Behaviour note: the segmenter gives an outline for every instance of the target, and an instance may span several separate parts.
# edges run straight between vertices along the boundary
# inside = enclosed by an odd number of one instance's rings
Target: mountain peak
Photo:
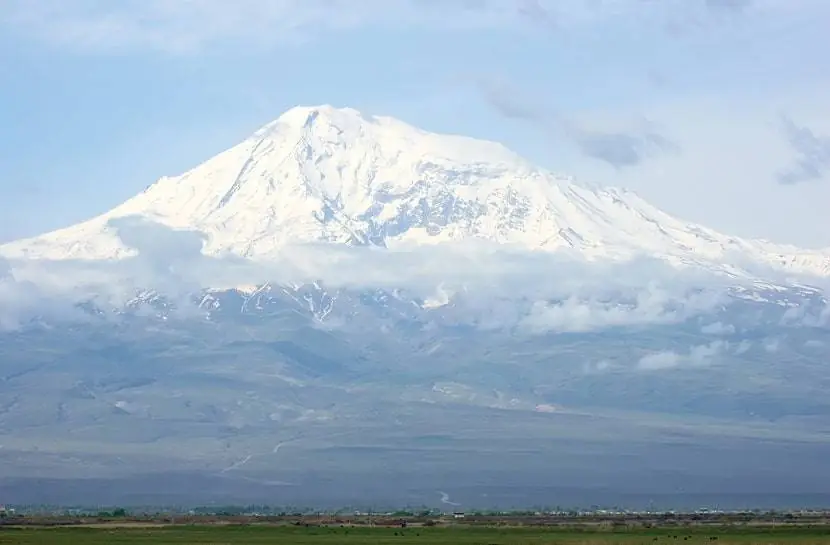
[[[363,122],[367,121],[366,116],[356,109],[350,108],[338,108],[328,104],[323,104],[312,106],[305,106],[301,105],[293,107],[281,114],[274,123],[275,124],[297,128],[307,128],[318,122],[326,124],[339,125],[346,125]]]
[[[249,140],[257,141],[268,140],[272,142],[278,140],[334,143],[338,141],[353,148],[360,144],[359,139],[373,146],[379,142],[367,142],[371,140],[378,140],[377,130],[367,129],[382,123],[385,119],[367,115],[353,108],[339,108],[326,104],[313,106],[296,106],[286,111],[275,120],[265,125],[253,134]],[[418,130],[398,121],[396,127],[397,132],[410,133]]]

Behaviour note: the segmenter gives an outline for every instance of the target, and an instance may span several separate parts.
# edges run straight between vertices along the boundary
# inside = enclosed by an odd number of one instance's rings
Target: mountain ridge
[[[195,230],[205,234],[204,254],[230,254],[253,259],[274,259],[287,244],[321,242],[392,247],[411,243],[422,245],[478,238],[544,251],[574,251],[587,259],[626,260],[645,255],[661,259],[677,266],[696,266],[731,275],[746,276],[747,272],[735,258],[790,274],[830,277],[830,252],[728,236],[698,224],[683,221],[666,214],[627,189],[593,187],[536,167],[501,144],[459,136],[430,133],[390,117],[365,115],[356,110],[325,105],[293,107],[237,145],[178,176],[162,177],[140,194],[100,216],[60,230],[0,246],[0,255],[16,258],[100,260],[122,258],[135,253],[118,238],[111,220],[135,215],[177,229]]]

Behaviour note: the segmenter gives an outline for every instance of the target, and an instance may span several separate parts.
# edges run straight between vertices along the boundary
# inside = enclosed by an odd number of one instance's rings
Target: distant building
[[[457,519],[461,519],[465,518],[465,513],[461,512],[454,512],[453,514],[453,518]]]

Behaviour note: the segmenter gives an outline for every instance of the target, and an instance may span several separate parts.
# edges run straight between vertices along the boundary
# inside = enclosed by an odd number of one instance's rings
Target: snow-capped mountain
[[[119,217],[138,216],[172,227],[202,231],[207,236],[203,252],[210,255],[230,253],[254,259],[272,259],[285,244],[320,241],[392,247],[401,243],[429,244],[476,237],[542,251],[572,250],[589,259],[623,260],[642,255],[660,258],[677,265],[692,264],[731,274],[742,274],[739,262],[749,261],[796,274],[830,276],[830,251],[813,251],[723,235],[708,228],[671,217],[625,189],[591,187],[538,168],[497,143],[426,132],[389,117],[366,116],[355,110],[323,106],[293,108],[237,145],[180,176],[161,178],[145,191],[103,215],[74,226],[0,247],[0,254],[10,257],[99,260],[123,257],[135,252],[122,243],[108,221]]]
[[[827,488],[820,461],[828,459],[830,308],[824,291],[770,277],[751,265],[767,265],[793,276],[830,276],[830,254],[743,240],[672,218],[626,190],[589,187],[536,167],[495,143],[427,133],[387,117],[368,117],[349,109],[295,107],[252,137],[179,177],[163,178],[109,213],[56,232],[0,247],[0,483],[4,477],[33,476],[49,493],[73,487],[65,484],[66,475],[91,483],[100,477],[138,476],[138,486],[119,482],[105,488],[123,495],[107,503],[136,500],[149,485],[215,491],[214,480],[203,487],[179,484],[178,474],[206,476],[239,490],[262,483],[263,502],[296,505],[319,478],[319,489],[365,491],[365,482],[394,482],[395,494],[401,491],[401,467],[410,468],[418,487],[447,489],[447,475],[464,483],[501,482],[506,468],[521,468],[520,486],[541,481],[591,486],[607,502],[609,487],[621,477],[648,484],[657,470],[669,488],[695,490],[705,472],[707,460],[735,459],[718,475],[712,489],[720,490],[725,480],[750,467],[750,490],[757,491],[757,474],[781,466],[794,474],[771,475],[789,486],[792,482]],[[314,243],[331,269],[287,267],[292,273],[272,278],[284,259],[313,254],[288,248],[295,243]],[[444,245],[443,242],[487,239],[529,251],[481,252],[475,244]],[[645,256],[692,267],[692,274],[635,262],[597,263]],[[437,467],[436,484],[423,485],[423,473]],[[475,259],[450,259],[471,246]],[[418,252],[394,252],[396,246],[421,245]],[[558,258],[574,252],[595,262]],[[202,238],[156,226],[204,233]],[[418,497],[402,491],[403,502],[419,502]],[[696,269],[745,278],[712,277]],[[343,244],[390,248],[343,249]]]

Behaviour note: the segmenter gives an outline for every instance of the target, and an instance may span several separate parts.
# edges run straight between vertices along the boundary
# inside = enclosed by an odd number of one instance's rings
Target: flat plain
[[[808,545],[830,544],[830,527],[728,527],[621,529],[572,529],[533,527],[486,527],[472,526],[388,528],[321,526],[257,525],[156,525],[149,524],[105,525],[45,528],[0,528],[0,544],[41,545],[89,544],[258,544],[271,543],[307,545],[322,544],[341,544],[504,545],[534,545],[551,544],[572,545],[637,544],[660,545],[752,545],[795,544]]]

